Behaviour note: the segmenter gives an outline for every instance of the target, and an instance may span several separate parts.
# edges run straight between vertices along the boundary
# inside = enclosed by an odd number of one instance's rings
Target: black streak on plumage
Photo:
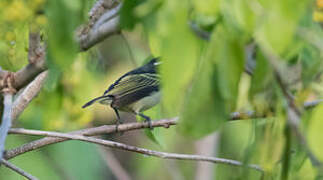
[[[154,74],[156,73],[156,69],[154,63],[156,63],[157,62],[159,58],[155,58],[150,61],[150,62],[143,66],[133,70],[123,75],[111,85],[110,86],[104,93],[104,95],[108,93],[110,91],[125,77],[129,75],[136,74],[146,73],[150,73]],[[154,67],[151,67],[152,66]]]

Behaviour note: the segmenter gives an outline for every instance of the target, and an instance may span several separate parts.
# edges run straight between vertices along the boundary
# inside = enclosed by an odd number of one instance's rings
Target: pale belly
[[[144,111],[151,108],[160,102],[161,94],[159,90],[158,92],[154,92],[153,94],[148,97],[146,97],[130,105],[131,109],[132,109],[137,113]]]

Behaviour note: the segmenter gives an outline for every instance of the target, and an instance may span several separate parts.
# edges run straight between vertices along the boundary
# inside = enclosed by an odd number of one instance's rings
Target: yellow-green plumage
[[[160,80],[155,67],[159,64],[156,58],[145,65],[127,73],[122,76],[111,85],[105,93],[101,96],[92,100],[84,105],[83,108],[87,107],[95,102],[98,102],[105,105],[110,105],[115,111],[119,119],[118,110],[130,112],[134,113],[143,117],[150,123],[149,117],[145,116],[141,112],[150,108],[157,104],[160,100],[160,94],[159,90]]]

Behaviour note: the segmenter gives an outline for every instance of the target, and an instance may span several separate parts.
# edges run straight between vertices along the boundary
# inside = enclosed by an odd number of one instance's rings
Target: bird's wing
[[[106,92],[106,94],[111,95],[116,98],[119,98],[135,92],[147,87],[157,87],[158,89],[160,82],[159,76],[158,74],[148,73],[144,73],[140,74],[135,74],[129,75],[121,79],[119,79],[117,83],[114,83],[112,89],[110,86],[110,90]]]

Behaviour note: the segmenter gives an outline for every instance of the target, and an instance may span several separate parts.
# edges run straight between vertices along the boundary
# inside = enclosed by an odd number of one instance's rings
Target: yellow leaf
[[[319,11],[314,11],[313,14],[313,20],[317,22],[323,22],[323,12]]]

